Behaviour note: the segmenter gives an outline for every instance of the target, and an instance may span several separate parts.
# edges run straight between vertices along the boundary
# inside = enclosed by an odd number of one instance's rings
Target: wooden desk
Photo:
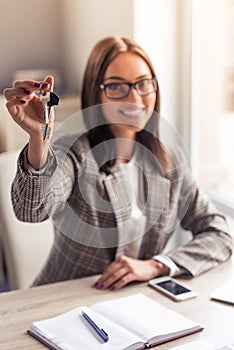
[[[96,281],[97,277],[91,277],[37,287],[31,289],[8,292],[0,294],[0,346],[1,350],[17,350],[21,349],[28,350],[47,349],[41,343],[25,333],[32,322],[38,320],[55,316],[76,307],[83,305],[87,305],[140,292],[150,297],[176,311],[183,314],[197,322],[205,328],[202,332],[184,337],[156,347],[159,350],[166,349],[195,340],[213,337],[223,338],[225,344],[226,337],[234,336],[234,307],[230,305],[210,300],[209,294],[221,284],[224,283],[234,277],[234,264],[233,260],[229,260],[228,262],[209,272],[191,280],[182,281],[199,293],[198,297],[193,299],[181,302],[174,302],[153,289],[147,286],[147,283],[135,283],[126,287],[121,290],[112,292],[108,290],[104,291],[94,289],[90,286]],[[155,315],[155,320],[160,319],[160,315]]]

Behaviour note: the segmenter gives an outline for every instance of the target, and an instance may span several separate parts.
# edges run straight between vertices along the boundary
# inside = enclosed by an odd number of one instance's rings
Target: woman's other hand
[[[132,258],[125,256],[120,256],[117,260],[112,263],[107,267],[98,281],[93,286],[100,289],[105,289],[109,288],[112,290],[117,290],[121,288],[127,284],[134,281],[147,281],[158,276],[165,275],[169,275],[169,268],[158,261],[152,259],[150,260],[140,260]]]

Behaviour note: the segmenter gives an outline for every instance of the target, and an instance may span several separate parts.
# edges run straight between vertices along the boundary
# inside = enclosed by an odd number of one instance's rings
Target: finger
[[[126,274],[114,284],[112,285],[111,289],[112,291],[117,290],[118,290],[126,285],[131,282],[135,281],[136,279],[134,275],[130,272]]]
[[[98,281],[94,284],[94,287],[100,288],[107,279],[116,271],[120,269],[125,266],[128,266],[128,262],[129,258],[125,256],[119,256],[118,259],[111,263],[104,271],[102,275]]]
[[[42,83],[42,89],[46,91],[53,91],[54,87],[54,77],[51,75],[50,75],[46,76],[46,77]],[[47,84],[49,85],[46,85]]]
[[[13,120],[18,124],[23,127],[22,125],[23,121],[25,118],[25,112],[22,110],[30,103],[26,100],[22,100],[15,99],[11,100],[6,103],[6,107],[11,115]],[[38,99],[34,102],[38,105],[38,112],[31,115],[27,118],[38,122],[42,125],[44,123],[43,110],[41,107],[41,103],[39,102],[38,104]],[[50,127],[53,120],[53,114],[50,121]]]
[[[102,275],[95,284],[94,286],[96,286],[100,288],[111,275],[117,271],[122,268],[122,264],[120,264],[120,262],[116,260],[107,267],[104,271]]]
[[[19,100],[15,99],[15,100],[8,101],[6,104],[6,107],[11,115],[13,119],[14,120],[18,123],[19,123],[22,121],[17,118],[18,114],[19,116],[18,112],[21,106],[26,104],[26,101],[24,100]]]
[[[6,103],[6,107],[11,115],[14,116],[17,112],[17,107],[20,103],[21,104],[20,100],[16,100],[18,101],[9,101]]]
[[[3,92],[5,97],[8,101],[12,99],[30,99],[32,96],[32,91],[26,89],[18,88],[5,88]]]
[[[113,285],[121,279],[130,272],[129,271],[126,267],[124,267],[120,269],[111,274],[102,284],[102,287],[100,286],[101,289],[106,289]]]
[[[16,80],[13,85],[13,88],[16,88],[27,89],[33,92],[39,90],[41,87],[41,82],[40,82],[33,80]]]
[[[21,89],[27,93],[27,91],[31,92],[27,94],[29,94],[38,90],[49,91],[53,91],[54,83],[54,77],[50,75],[47,75],[43,82],[39,82],[34,80],[19,80],[15,81],[13,87],[16,89]],[[9,89],[6,89],[3,91],[7,90]]]

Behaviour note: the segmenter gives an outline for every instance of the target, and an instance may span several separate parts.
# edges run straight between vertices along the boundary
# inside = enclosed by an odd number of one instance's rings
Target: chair
[[[15,217],[12,206],[10,197],[11,185],[13,179],[16,171],[16,164],[19,151],[11,151],[0,154],[0,241],[0,276],[3,269],[3,265],[4,263],[10,289],[20,289],[29,287],[32,282],[41,269],[48,255],[53,242],[53,224],[48,220],[42,223],[25,223],[21,222]]]

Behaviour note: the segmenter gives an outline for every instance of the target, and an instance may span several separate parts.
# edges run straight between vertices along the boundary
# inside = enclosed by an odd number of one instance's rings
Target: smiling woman
[[[162,143],[159,136],[160,104],[160,90],[154,69],[150,60],[142,48],[129,38],[107,37],[97,43],[90,54],[84,75],[82,91],[82,113],[86,129],[83,133],[76,132],[75,125],[73,134],[66,133],[59,138],[42,140],[41,128],[44,123],[43,109],[35,91],[39,90],[43,93],[53,90],[54,80],[52,76],[45,77],[44,83],[32,80],[18,81],[4,91],[7,102],[7,107],[12,117],[29,135],[29,142],[19,156],[17,172],[12,188],[12,200],[16,216],[23,221],[40,222],[50,217],[54,222],[55,240],[48,261],[32,285],[36,285],[97,274],[102,275],[93,286],[100,289],[118,289],[133,281],[146,281],[161,275],[185,275],[189,277],[195,276],[212,268],[229,258],[232,252],[232,240],[227,230],[225,219],[204,195],[190,176],[183,154],[179,146],[175,144],[170,148]],[[164,254],[164,247],[180,225],[193,234],[191,241]],[[48,123],[53,131],[53,113]]]

